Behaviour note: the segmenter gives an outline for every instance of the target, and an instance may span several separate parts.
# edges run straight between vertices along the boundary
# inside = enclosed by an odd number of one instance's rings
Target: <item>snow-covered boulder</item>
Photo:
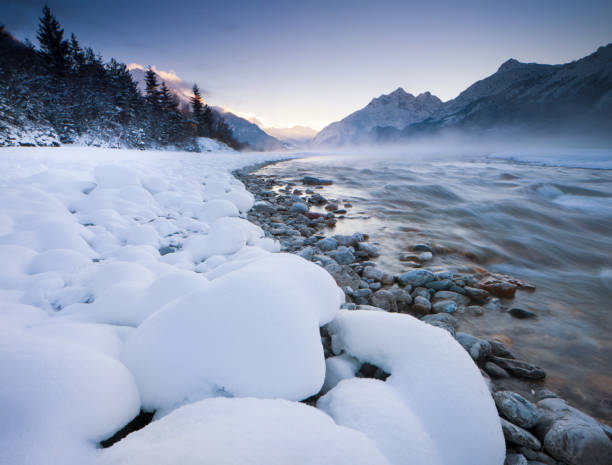
[[[144,321],[127,341],[123,360],[137,379],[144,408],[168,410],[180,404],[218,395],[249,396],[301,400],[319,392],[324,380],[325,364],[318,326],[328,323],[335,315],[344,296],[332,277],[321,268],[292,254],[268,254],[216,279],[208,285],[168,305]]]
[[[428,325],[409,315],[371,311],[350,311],[342,310],[328,328],[332,338],[332,347],[335,353],[344,352],[364,362],[373,364],[392,374],[382,386],[369,382],[365,384],[354,380],[343,381],[318,402],[339,423],[363,431],[380,444],[380,432],[395,424],[396,435],[394,441],[387,437],[381,448],[394,463],[407,443],[422,460],[415,463],[442,463],[446,465],[502,465],[505,457],[505,445],[495,404],[477,367],[462,347],[444,330]],[[398,431],[394,411],[405,411],[405,425]],[[364,420],[377,410],[392,416],[379,415],[372,425]]]
[[[272,400],[245,398],[217,398],[204,400],[181,407],[163,418],[132,434],[109,449],[103,451],[96,465],[199,465],[203,464],[228,465],[246,464],[255,465],[318,465],[323,464],[346,465],[389,465],[387,461],[371,440],[357,431],[337,425],[326,415],[317,409],[301,404],[278,399]]]

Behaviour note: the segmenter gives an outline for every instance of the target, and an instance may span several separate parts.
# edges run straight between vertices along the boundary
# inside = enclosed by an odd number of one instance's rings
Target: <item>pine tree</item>
[[[202,115],[203,103],[200,91],[198,86],[195,83],[192,90],[193,91],[193,95],[190,100],[192,108],[193,116],[199,127],[202,120]]]
[[[202,132],[203,137],[214,137],[215,133],[216,120],[215,116],[209,106],[205,104],[201,120],[200,125]]]
[[[39,29],[37,35],[40,45],[40,49],[39,53],[44,62],[51,67],[54,72],[58,74],[63,74],[67,67],[69,55],[69,47],[67,42],[63,38],[64,31],[55,17],[51,13],[49,8],[46,4],[43,9],[43,15],[40,19]]]
[[[166,85],[163,80],[161,86],[159,93],[159,99],[161,108],[166,112],[170,112],[175,113],[178,111],[178,103],[175,97]]]
[[[160,96],[158,86],[157,76],[150,66],[148,67],[145,73],[145,93],[147,101],[153,108],[157,109],[160,105]]]
[[[69,44],[69,55],[72,66],[75,71],[79,69],[83,65],[85,61],[85,57],[82,49],[74,33],[72,33],[71,38]]]

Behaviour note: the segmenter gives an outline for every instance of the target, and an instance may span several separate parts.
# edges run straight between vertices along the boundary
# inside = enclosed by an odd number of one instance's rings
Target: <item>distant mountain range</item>
[[[487,134],[556,135],[612,138],[612,43],[584,58],[564,65],[549,65],[521,62],[511,59],[502,64],[496,73],[470,86],[455,99],[444,102],[429,93],[414,96],[401,89],[374,99],[365,107],[326,127],[314,138],[313,145],[324,146],[387,142],[398,142],[421,136],[450,132]]]

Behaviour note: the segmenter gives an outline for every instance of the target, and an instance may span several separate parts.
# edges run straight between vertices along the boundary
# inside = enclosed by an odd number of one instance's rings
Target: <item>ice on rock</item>
[[[411,463],[422,465],[445,465],[438,452],[438,448],[415,413],[404,401],[395,389],[386,383],[375,379],[354,378],[342,380],[336,387],[317,402],[317,407],[329,414],[337,424],[365,433],[378,447],[392,465],[400,465]]]
[[[445,464],[500,465],[504,463],[505,447],[497,412],[491,396],[477,367],[466,352],[446,331],[426,324],[408,315],[373,311],[346,311],[342,310],[328,327],[332,340],[332,347],[335,353],[344,352],[364,362],[373,364],[392,374],[385,384],[394,389],[410,411],[413,425],[418,421],[422,424],[423,431],[436,446],[441,462]],[[349,402],[343,403],[339,401],[331,412],[337,421],[357,406]],[[347,382],[342,382],[327,395],[333,399],[340,398],[341,394],[334,393],[335,389],[340,389]]]
[[[389,463],[369,438],[357,431],[337,425],[326,415],[317,409],[302,404],[279,399],[274,400],[246,398],[214,398],[183,406],[139,431],[133,433],[109,449],[102,451],[98,465],[199,465],[206,463],[221,465],[249,464],[254,465],[316,465],[323,464],[346,465],[388,465]]]
[[[323,384],[325,365],[318,327],[334,317],[344,296],[331,276],[321,268],[294,255],[284,254],[269,254],[264,258],[255,260],[239,269],[213,280],[205,287],[171,303],[144,321],[134,332],[126,343],[123,361],[136,377],[145,409],[169,410],[181,404],[224,393],[237,396],[278,397],[294,400],[302,400],[318,392]]]
[[[79,465],[92,462],[97,453],[96,443],[112,434],[132,419],[139,411],[139,395],[132,376],[122,364],[109,357],[72,343],[34,336],[30,332],[1,328],[0,333],[0,401],[3,422],[0,437],[0,464]]]

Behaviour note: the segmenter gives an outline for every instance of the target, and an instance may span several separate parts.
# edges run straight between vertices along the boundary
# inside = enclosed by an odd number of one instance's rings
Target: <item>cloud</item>
[[[157,68],[154,64],[151,67],[158,77],[160,81],[164,81],[170,90],[174,92],[178,96],[181,101],[188,102],[192,94],[193,83],[182,79],[173,69],[168,71]],[[138,83],[140,89],[144,91],[144,77],[147,67],[137,63],[130,63],[127,67],[133,77]],[[201,89],[202,96],[207,96],[208,92],[205,90]]]

